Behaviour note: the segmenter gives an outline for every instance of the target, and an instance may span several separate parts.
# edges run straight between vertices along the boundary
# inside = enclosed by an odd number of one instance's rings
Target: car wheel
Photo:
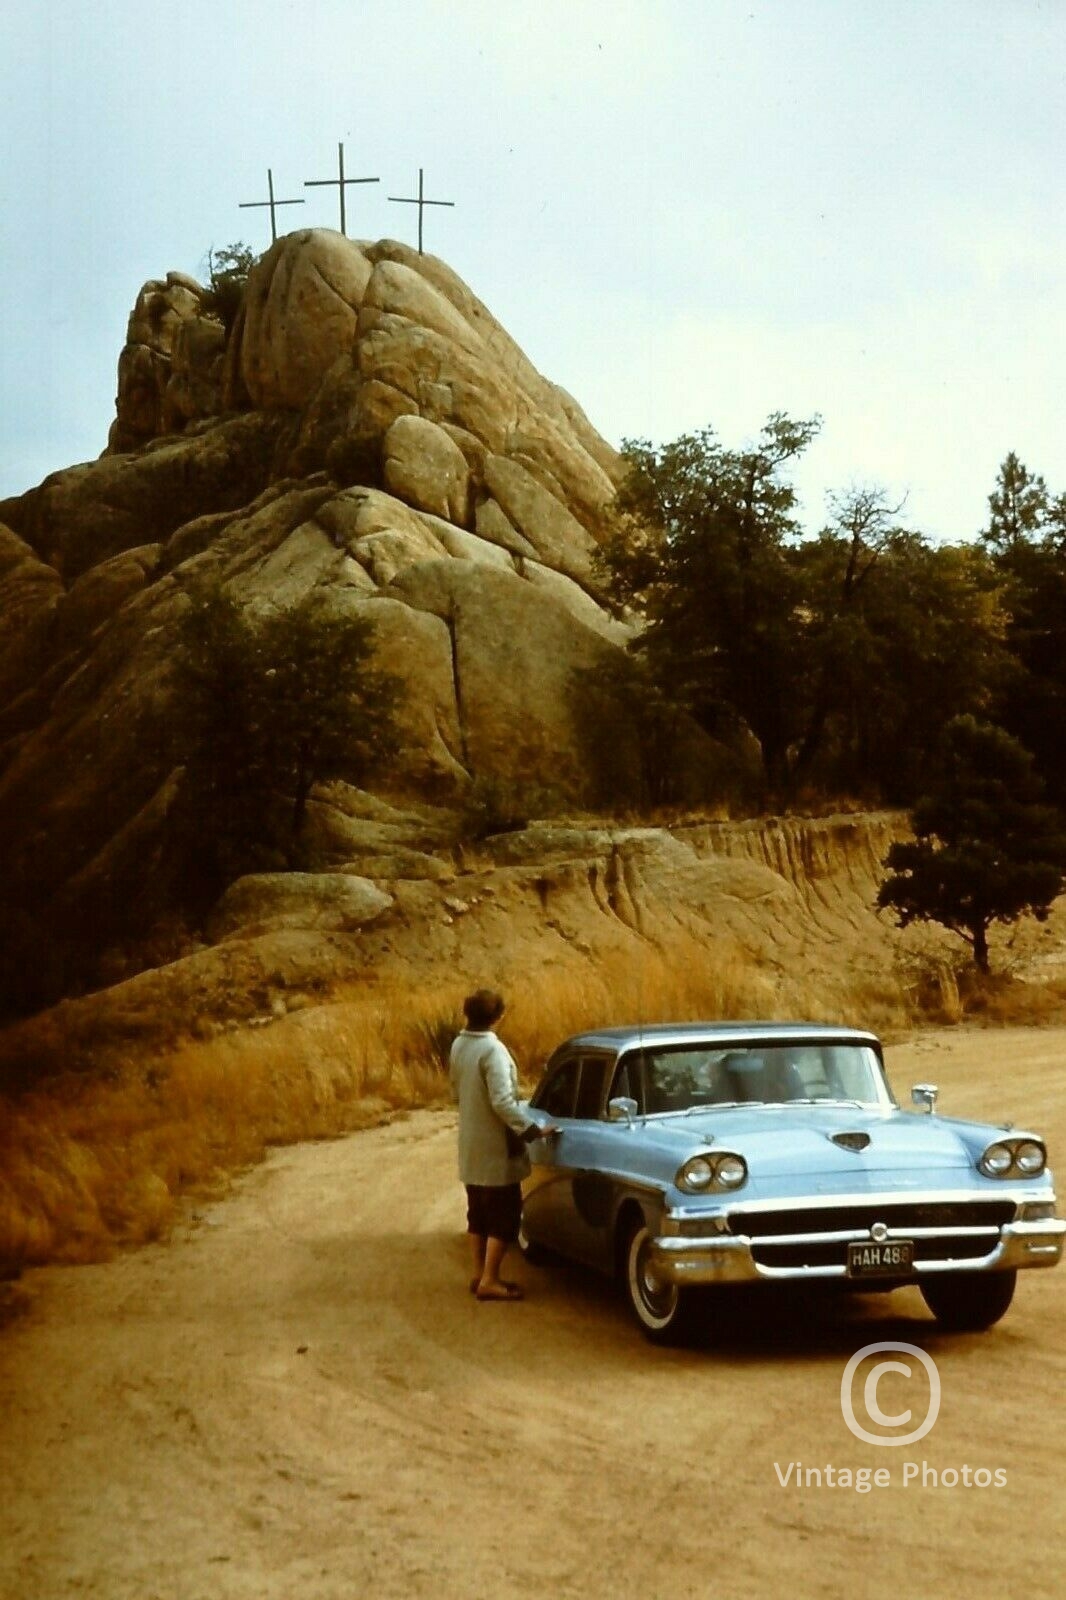
[[[518,1249],[524,1260],[534,1267],[547,1266],[553,1259],[553,1254],[548,1247],[544,1246],[529,1238],[524,1220],[520,1223],[517,1241]]]
[[[693,1331],[695,1305],[693,1290],[684,1290],[658,1276],[650,1260],[650,1248],[653,1236],[642,1220],[628,1234],[622,1256],[624,1290],[631,1310],[646,1337],[652,1342],[664,1344],[679,1342],[690,1336]]]
[[[969,1273],[932,1278],[921,1284],[921,1292],[928,1307],[943,1327],[958,1331],[979,1331],[992,1326],[1004,1316],[1013,1299],[1017,1275],[1014,1270],[986,1274]]]

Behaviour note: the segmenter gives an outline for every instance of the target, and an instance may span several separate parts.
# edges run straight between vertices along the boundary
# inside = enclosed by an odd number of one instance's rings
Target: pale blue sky
[[[349,192],[349,233],[414,239],[414,208],[388,205],[386,194],[411,194],[422,164],[429,192],[457,205],[427,214],[427,243],[472,285],[545,374],[572,390],[605,436],[666,438],[710,422],[731,445],[751,436],[771,410],[824,414],[825,428],[799,476],[809,525],[818,525],[826,489],[873,480],[908,498],[910,522],[940,537],[969,537],[981,523],[998,463],[1010,448],[1066,490],[1064,340],[1066,0],[299,0],[191,0],[161,8],[135,0],[3,0],[0,46],[0,245],[6,313],[0,347],[0,496],[102,450],[113,411],[116,360],[137,287],[171,267],[197,272],[209,244],[269,242],[267,214],[236,209],[264,194],[268,164],[279,194],[308,200],[280,214],[283,226],[336,225],[335,195],[302,182],[331,174],[343,138],[348,172],[383,180]]]

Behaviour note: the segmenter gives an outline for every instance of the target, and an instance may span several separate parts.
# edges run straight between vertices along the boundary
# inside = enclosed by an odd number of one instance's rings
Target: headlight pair
[[[743,1158],[731,1152],[699,1154],[689,1158],[678,1171],[675,1182],[678,1188],[688,1193],[705,1193],[712,1190],[729,1191],[739,1189],[747,1180],[748,1170]]]
[[[1029,1177],[1039,1176],[1045,1170],[1047,1158],[1044,1146],[1034,1139],[996,1141],[986,1149],[978,1162],[978,1168],[983,1174],[992,1178]]]

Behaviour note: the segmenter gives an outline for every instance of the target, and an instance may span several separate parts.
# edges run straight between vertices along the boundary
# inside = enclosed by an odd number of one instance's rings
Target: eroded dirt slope
[[[532,1273],[524,1305],[480,1306],[467,1295],[452,1115],[428,1112],[342,1141],[283,1150],[171,1242],[99,1266],[29,1274],[26,1309],[0,1333],[0,1593],[8,1600],[350,1600],[353,1595],[486,1597],[709,1594],[721,1587],[751,1595],[969,1597],[1006,1573],[1031,1596],[1059,1595],[1064,1503],[1061,1409],[1066,1271],[1023,1275],[1012,1313],[985,1336],[938,1335],[913,1291],[810,1317],[798,1302],[759,1334],[729,1336],[716,1348],[664,1353],[647,1347],[607,1288],[566,1270]],[[1011,1116],[1042,1129],[1061,1153],[1066,1147],[1065,1032],[928,1035],[889,1053],[897,1090],[920,1078],[940,1081],[946,1112]],[[845,1429],[838,1404],[842,1367],[856,1347],[882,1337],[913,1341],[935,1357],[944,1387],[940,1421],[922,1444],[892,1451],[858,1443]],[[890,1467],[893,1486],[862,1496],[842,1488],[781,1489],[773,1464]],[[1005,1470],[1002,1489],[902,1487],[903,1461]],[[910,1403],[906,1390],[883,1381],[879,1400],[890,1412]]]

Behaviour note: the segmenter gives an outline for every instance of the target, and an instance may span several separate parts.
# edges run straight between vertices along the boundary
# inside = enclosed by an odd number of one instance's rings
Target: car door
[[[523,1226],[529,1240],[568,1255],[570,1231],[567,1218],[572,1207],[568,1161],[567,1139],[572,1126],[580,1076],[581,1058],[577,1052],[571,1052],[550,1063],[543,1080],[531,1102],[531,1106],[549,1118],[560,1130],[558,1137],[533,1141],[530,1147],[532,1170],[523,1187]]]
[[[565,1136],[566,1177],[563,1191],[567,1205],[560,1225],[565,1233],[567,1254],[597,1267],[610,1268],[613,1250],[610,1233],[614,1207],[614,1180],[611,1174],[617,1165],[617,1143],[622,1129],[606,1120],[607,1089],[614,1070],[614,1056],[586,1052],[582,1056],[573,1116]]]

